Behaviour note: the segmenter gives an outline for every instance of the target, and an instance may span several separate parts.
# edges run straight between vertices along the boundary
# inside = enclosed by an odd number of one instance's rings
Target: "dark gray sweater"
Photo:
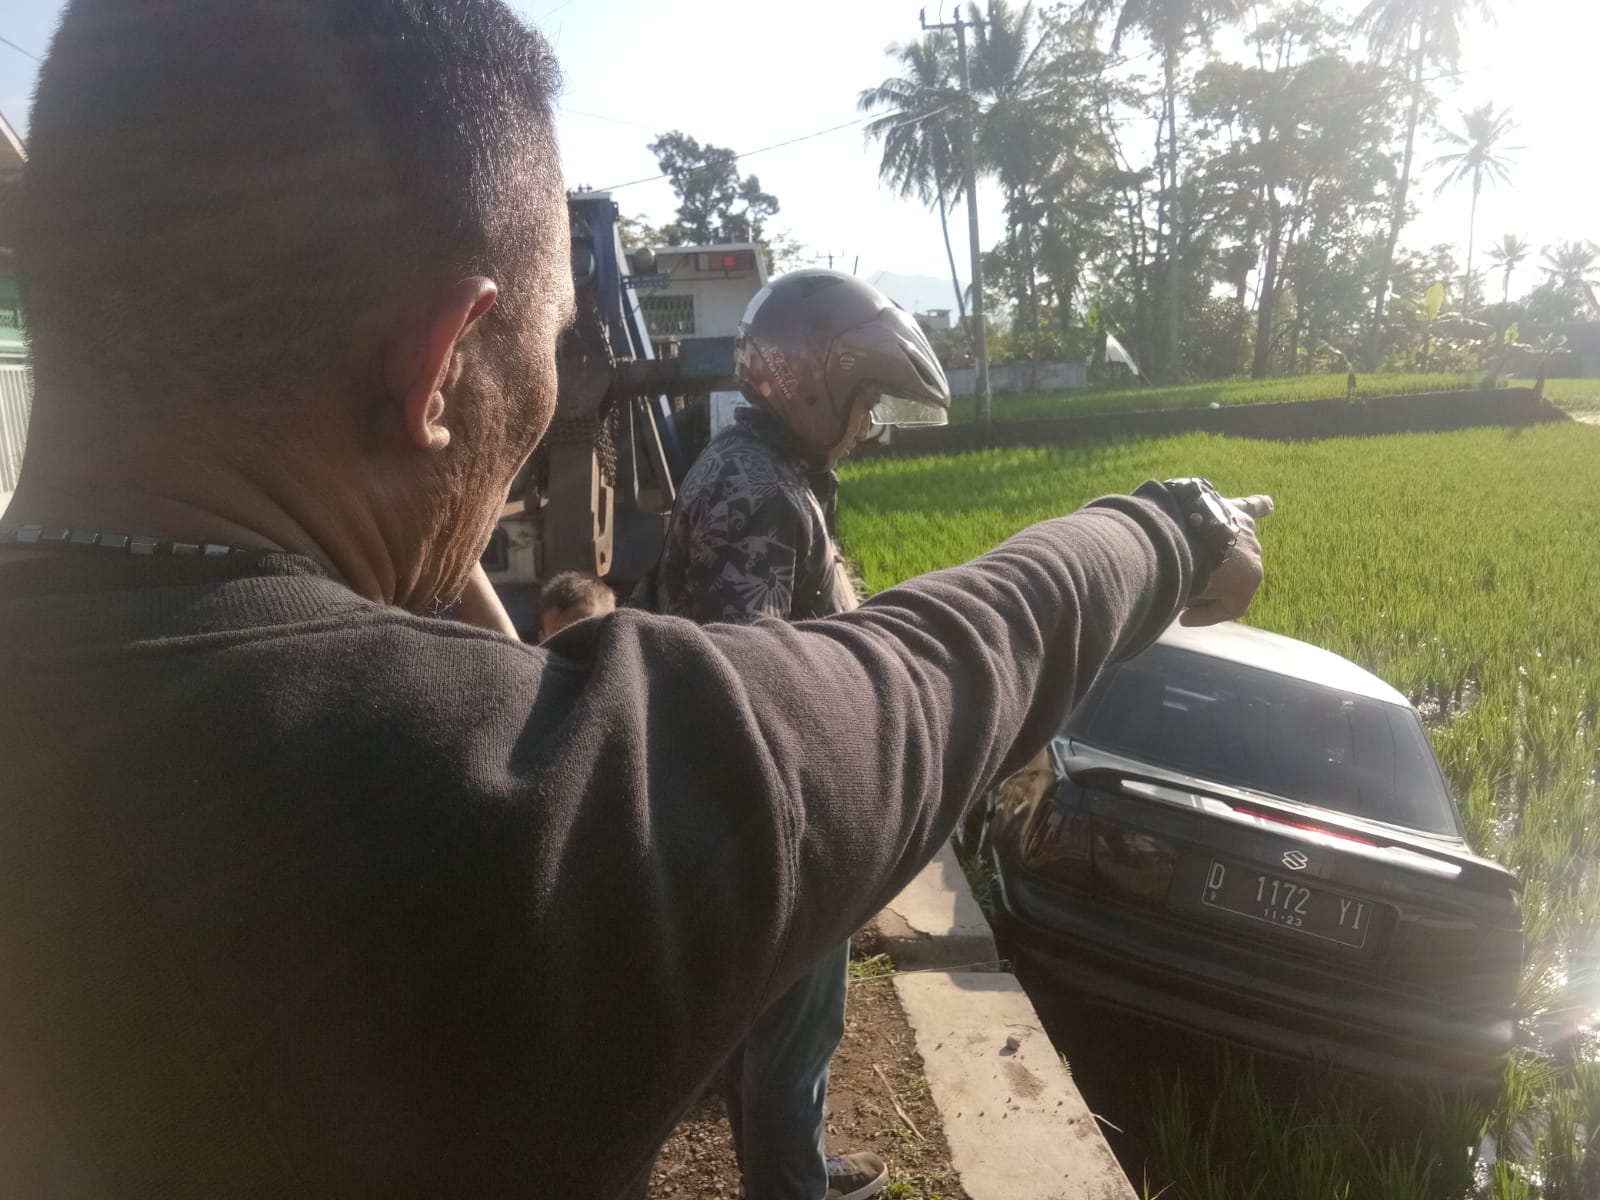
[[[929,860],[975,792],[1040,749],[1107,660],[1141,648],[1179,612],[1191,582],[1191,554],[1160,488],[1033,528],[972,565],[920,578],[828,622],[711,626],[626,612],[573,629],[546,651],[364,602],[303,559],[137,560],[64,550],[23,562],[0,553],[0,1197],[613,1196],[637,1177],[688,1101],[775,992],[850,933]]]

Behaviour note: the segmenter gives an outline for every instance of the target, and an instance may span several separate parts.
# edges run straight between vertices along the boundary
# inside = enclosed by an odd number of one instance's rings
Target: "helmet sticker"
[[[785,356],[780,349],[752,338],[751,342],[785,399],[795,399],[800,390],[797,379]]]

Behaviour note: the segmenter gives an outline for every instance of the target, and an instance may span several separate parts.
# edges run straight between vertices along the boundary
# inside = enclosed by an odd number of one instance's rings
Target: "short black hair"
[[[542,584],[537,603],[537,612],[541,621],[546,614],[557,613],[581,604],[587,604],[607,612],[615,606],[615,595],[597,575],[582,571],[568,571],[553,576]]]
[[[41,394],[57,368],[82,368],[98,379],[146,391],[176,384],[222,397],[309,375],[341,354],[356,314],[401,284],[484,274],[501,284],[501,311],[516,311],[540,241],[533,215],[559,193],[552,106],[560,76],[547,43],[500,0],[70,0],[38,78],[21,203],[18,271]]]

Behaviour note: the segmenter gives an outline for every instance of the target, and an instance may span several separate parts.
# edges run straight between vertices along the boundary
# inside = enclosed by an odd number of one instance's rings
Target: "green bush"
[[[1296,402],[1344,397],[1348,388],[1345,373],[1262,380],[1233,380],[1152,388],[1138,383],[1125,386],[1084,388],[1058,392],[994,395],[991,414],[996,422],[1109,413],[1207,407],[1217,405]],[[1482,384],[1481,374],[1376,374],[1358,377],[1358,397],[1442,391],[1473,390]],[[956,397],[951,410],[951,424],[969,424],[975,419],[975,401],[970,397]]]

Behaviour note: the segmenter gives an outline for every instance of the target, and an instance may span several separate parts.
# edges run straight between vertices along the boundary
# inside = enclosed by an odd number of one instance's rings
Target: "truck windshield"
[[[1068,735],[1114,753],[1202,778],[1433,834],[1459,836],[1460,830],[1438,765],[1418,717],[1409,709],[1189,651],[1157,645],[1136,659],[1113,669],[1094,689],[1067,726]]]

